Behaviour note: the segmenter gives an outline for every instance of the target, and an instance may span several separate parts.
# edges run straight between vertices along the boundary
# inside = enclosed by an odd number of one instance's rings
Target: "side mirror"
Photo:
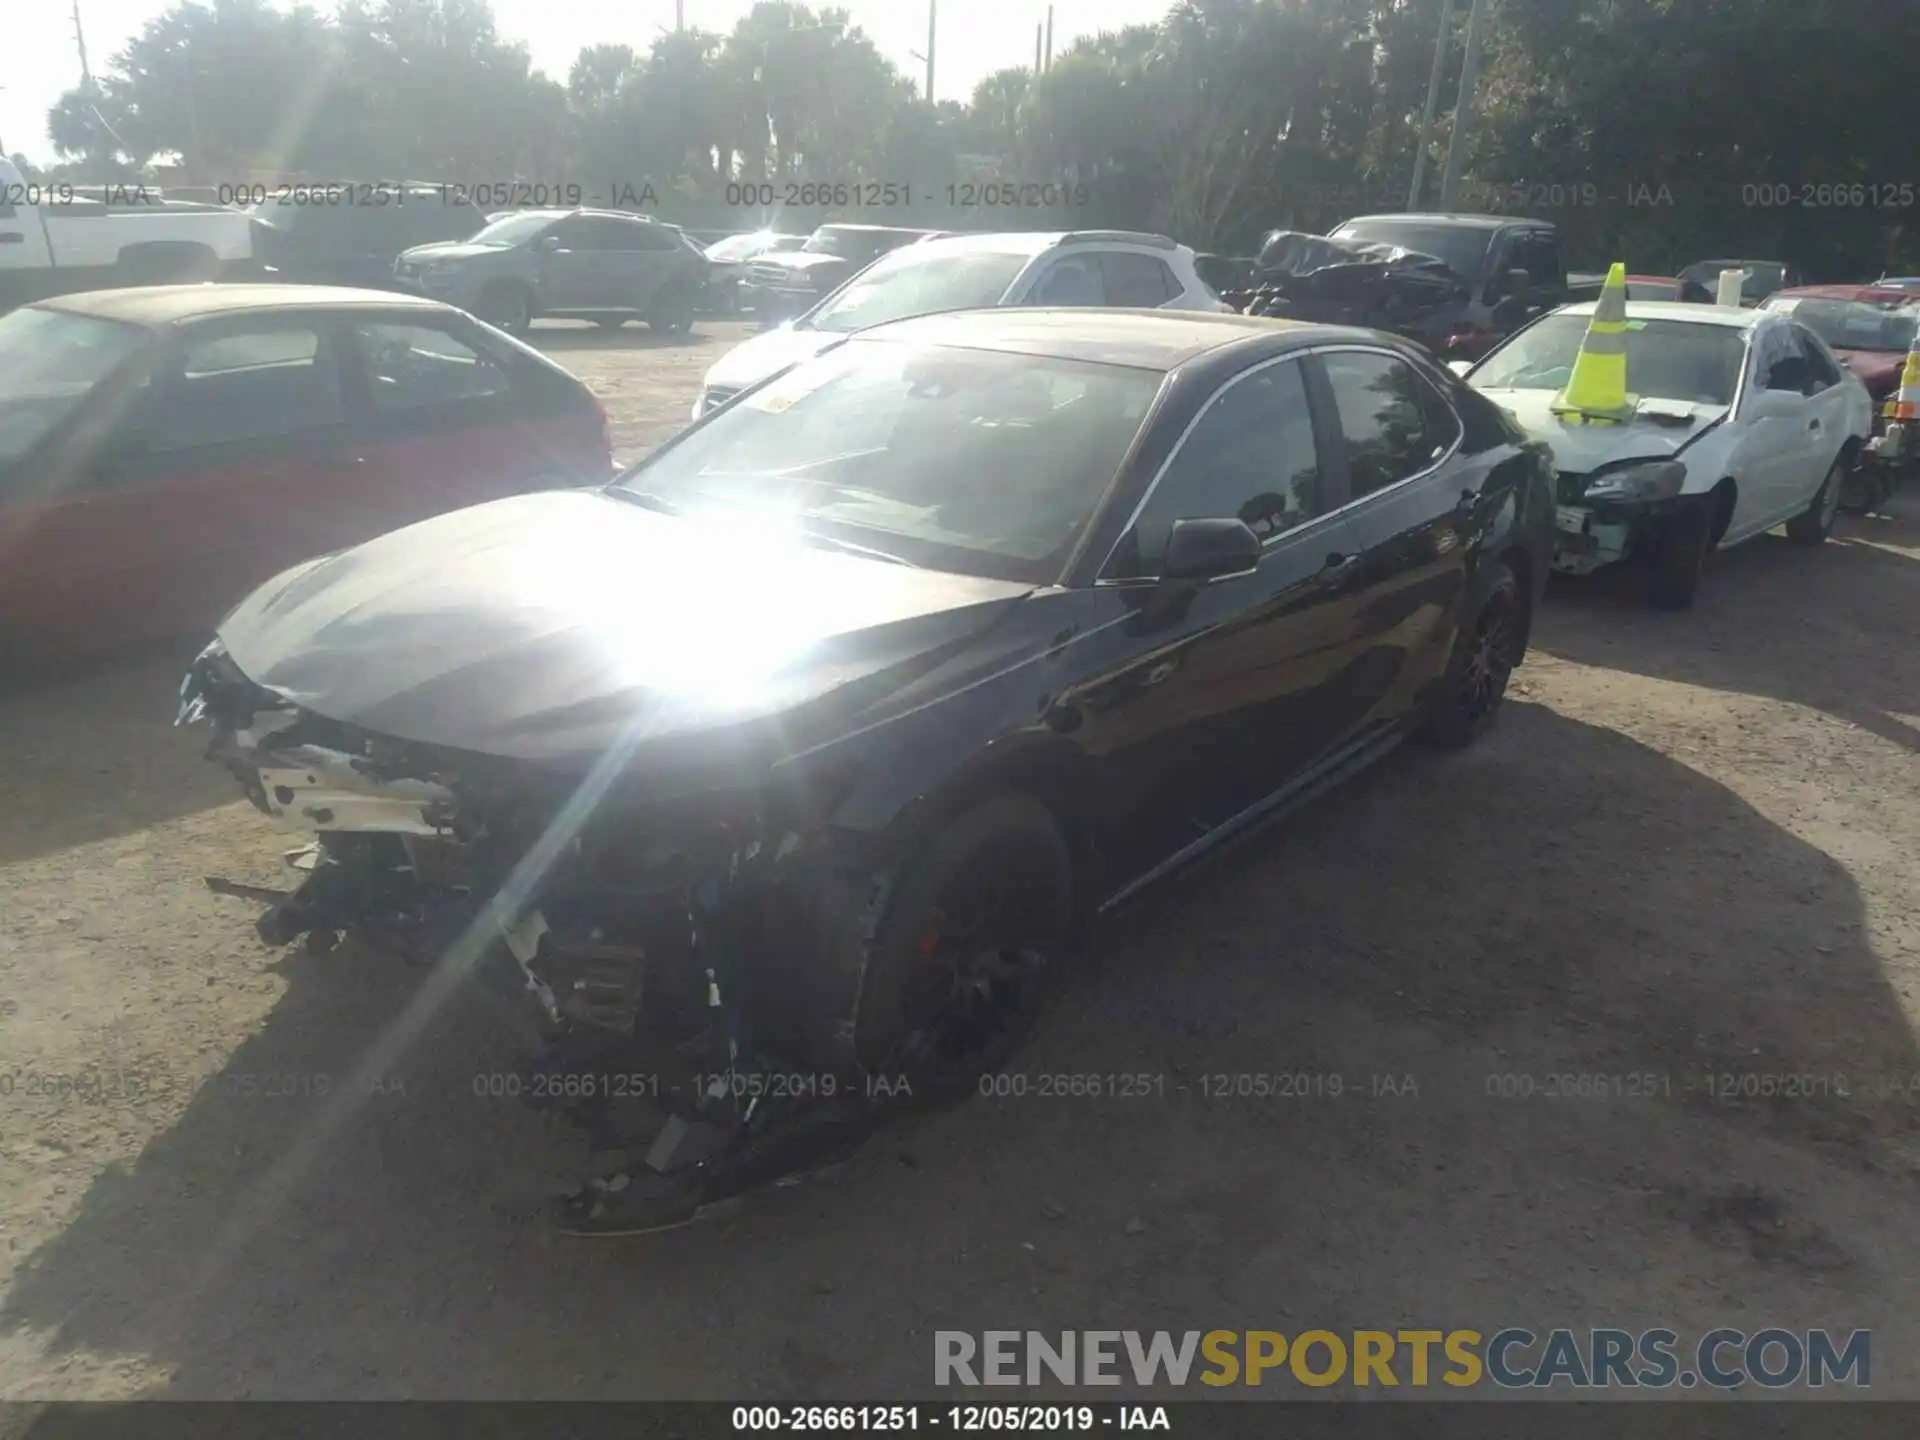
[[[1462,358],[1447,362],[1447,368],[1458,377],[1464,378],[1473,368],[1474,362]]]
[[[1262,541],[1249,525],[1239,519],[1209,518],[1177,520],[1171,527],[1161,567],[1163,580],[1205,581],[1248,572],[1258,567],[1262,552]]]

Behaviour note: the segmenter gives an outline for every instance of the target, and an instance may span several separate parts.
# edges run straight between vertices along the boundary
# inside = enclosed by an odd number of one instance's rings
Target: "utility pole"
[[[89,65],[80,13],[79,0],[73,0],[72,13],[74,29],[80,64],[83,86],[91,93],[93,82]]]
[[[1451,49],[1451,35],[1455,0],[1441,0],[1441,16],[1417,149],[1414,170],[1407,203],[1408,211],[1418,211],[1423,194],[1425,173],[1436,117],[1438,97],[1447,57]]]
[[[1053,33],[1053,6],[1049,5],[1047,10],[1045,48],[1045,69],[1050,71],[1051,64]]]
[[[1036,22],[1034,61],[1033,69],[1036,80],[1042,70],[1043,44],[1043,26],[1040,22]]]
[[[937,0],[929,0],[928,38],[925,58],[926,62],[926,97],[930,105],[934,104],[935,92],[935,61],[937,38]]]
[[[1474,96],[1479,65],[1480,35],[1488,0],[1472,0],[1467,25],[1462,71],[1441,192],[1440,205],[1441,212],[1451,212],[1456,208],[1462,168],[1464,164],[1466,134],[1471,127]]]
[[[676,0],[676,19],[675,28],[676,32],[683,31],[685,27],[684,11],[685,7],[685,0]]]

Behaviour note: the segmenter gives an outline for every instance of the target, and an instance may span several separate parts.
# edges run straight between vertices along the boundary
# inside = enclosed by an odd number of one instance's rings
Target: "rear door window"
[[[1407,361],[1378,351],[1336,351],[1325,354],[1321,359],[1334,398],[1348,462],[1351,498],[1357,499],[1430,469],[1460,432],[1450,408],[1445,408],[1444,428],[1436,428],[1435,398],[1422,393],[1429,389]]]
[[[465,404],[509,392],[513,385],[505,367],[441,327],[431,325],[382,321],[356,323],[351,333],[368,381],[372,406],[376,414],[415,412]]]

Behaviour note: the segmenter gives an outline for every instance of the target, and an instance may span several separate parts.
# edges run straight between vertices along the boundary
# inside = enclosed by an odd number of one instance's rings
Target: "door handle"
[[[0,245],[23,244],[25,237],[23,232],[13,231],[0,232]]]
[[[1330,582],[1340,579],[1352,571],[1359,558],[1357,554],[1337,552],[1332,552],[1326,558],[1318,578],[1324,582]]]
[[[1807,425],[1810,432],[1817,432],[1821,429],[1820,421],[1816,418],[1812,418]]]
[[[1456,505],[1456,509],[1460,511],[1470,511],[1477,503],[1479,499],[1479,492],[1471,488],[1463,488]]]

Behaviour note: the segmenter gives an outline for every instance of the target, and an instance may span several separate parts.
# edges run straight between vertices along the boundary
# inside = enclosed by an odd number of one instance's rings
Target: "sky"
[[[70,0],[16,0],[5,23],[5,44],[0,46],[0,153],[24,152],[37,162],[53,159],[45,128],[46,110],[80,78]],[[498,27],[505,38],[527,41],[535,66],[563,83],[574,56],[589,43],[624,42],[643,50],[675,17],[675,0],[627,0],[619,5],[590,0],[492,0]],[[935,98],[965,100],[978,80],[997,69],[1033,63],[1034,27],[1046,20],[1047,0],[946,0],[939,13]],[[909,53],[926,49],[928,10],[926,0],[841,0],[841,6],[903,72],[922,80],[925,67]],[[169,7],[160,0],[79,0],[89,59],[95,72],[105,72],[111,60],[146,22]],[[1054,0],[1054,49],[1057,54],[1074,38],[1160,18],[1172,0]],[[752,0],[684,0],[687,25],[725,32],[751,8]]]

